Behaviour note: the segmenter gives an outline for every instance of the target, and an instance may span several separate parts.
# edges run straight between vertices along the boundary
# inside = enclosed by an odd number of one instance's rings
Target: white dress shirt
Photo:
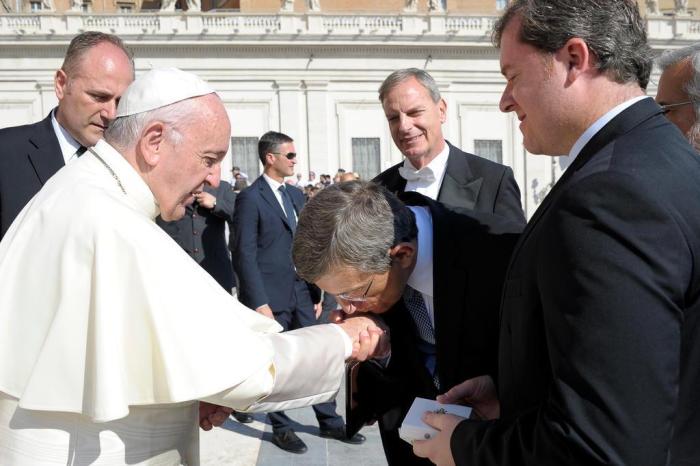
[[[55,115],[57,109],[54,109],[51,114],[52,125],[60,146],[63,158],[66,165],[70,162],[76,160],[78,157],[76,153],[81,146],[81,144],[70,135],[58,122]]]
[[[622,103],[612,109],[598,119],[582,134],[572,147],[568,155],[570,158],[569,163],[573,162],[583,148],[605,125],[622,112],[634,104],[643,99],[652,97],[646,96],[639,96]]]
[[[436,201],[437,199],[446,169],[449,153],[449,145],[444,141],[444,148],[430,163],[419,170],[418,171],[406,157],[403,166],[399,170],[400,175],[407,180],[405,191],[411,191],[420,193]]]

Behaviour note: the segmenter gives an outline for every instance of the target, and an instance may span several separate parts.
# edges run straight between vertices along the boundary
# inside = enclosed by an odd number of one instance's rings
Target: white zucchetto
[[[206,82],[194,74],[170,67],[166,68],[152,69],[139,77],[128,87],[122,96],[118,105],[116,117],[123,117],[157,109],[186,99],[216,93]]]

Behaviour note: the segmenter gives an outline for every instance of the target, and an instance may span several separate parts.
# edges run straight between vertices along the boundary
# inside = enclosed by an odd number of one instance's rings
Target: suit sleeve
[[[212,211],[212,214],[228,222],[232,222],[234,212],[236,196],[229,183],[222,181],[216,191],[216,205]]]
[[[243,304],[253,309],[268,303],[268,298],[265,291],[262,276],[257,264],[257,245],[258,225],[260,220],[258,208],[249,188],[240,192],[236,199],[232,225],[233,229],[232,235],[233,239],[232,258],[234,269],[238,278],[238,292],[239,298]]]
[[[495,213],[522,225],[526,224],[526,219],[522,208],[520,191],[512,170],[509,166],[504,169],[495,200],[494,213]]]
[[[628,175],[607,172],[586,177],[563,193],[542,228],[537,249],[537,280],[551,373],[551,382],[541,404],[510,418],[489,422],[465,421],[458,426],[451,439],[451,448],[457,465],[525,464],[530,465],[601,464],[652,465],[667,464],[677,400],[681,366],[681,328],[685,293],[692,273],[692,256],[688,241],[672,206],[662,205]]]

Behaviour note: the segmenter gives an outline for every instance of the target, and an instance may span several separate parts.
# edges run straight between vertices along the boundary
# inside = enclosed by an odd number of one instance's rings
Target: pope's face
[[[441,126],[446,118],[446,106],[443,99],[434,102],[428,90],[416,78],[410,78],[396,85],[385,95],[382,104],[389,126],[392,137],[396,145],[405,157],[407,157],[416,168],[421,168],[426,165],[441,152],[445,144]]]
[[[168,152],[163,159],[162,176],[163,182],[156,196],[161,210],[161,217],[167,221],[178,220],[184,216],[186,206],[192,204],[195,194],[202,191],[204,184],[217,188],[220,180],[220,165],[228,149],[230,138],[230,123],[225,109],[217,96],[212,94],[198,98],[202,109],[185,122],[186,127],[179,130],[181,138],[166,138],[164,145]]]
[[[56,117],[60,125],[72,135],[82,146],[89,147],[95,145],[102,136],[109,123],[115,118],[117,105],[123,92],[133,80],[133,70],[129,59],[122,50],[110,43],[104,42],[89,49],[74,68],[66,73],[62,70],[57,71],[55,79],[55,90],[59,103],[58,111]]]

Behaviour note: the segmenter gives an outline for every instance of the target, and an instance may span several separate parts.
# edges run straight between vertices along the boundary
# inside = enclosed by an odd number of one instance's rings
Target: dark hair
[[[642,89],[646,89],[652,68],[653,56],[647,41],[644,23],[640,15],[637,3],[633,0],[514,0],[494,25],[492,40],[496,46],[500,48],[503,31],[513,19],[520,18],[522,22],[520,33],[520,40],[547,53],[553,53],[560,49],[572,38],[580,38],[584,40],[597,61],[596,66],[617,82],[623,84],[636,81]]]
[[[269,131],[262,135],[258,143],[258,150],[259,158],[264,167],[266,154],[276,152],[282,144],[293,142],[292,138],[282,133],[273,131]]]
[[[319,191],[306,205],[300,214],[292,250],[293,259],[299,276],[310,282],[314,282],[335,267],[349,267],[364,273],[383,273],[391,267],[391,258],[388,253],[390,248],[398,244],[416,239],[418,232],[414,213],[384,187],[370,182],[352,181],[336,184]]]
[[[66,52],[61,69],[68,75],[75,73],[80,63],[87,52],[92,48],[102,43],[109,43],[122,50],[129,60],[133,75],[134,67],[133,56],[130,50],[127,49],[123,42],[118,36],[110,34],[94,31],[86,31],[74,37],[71,41]]]

